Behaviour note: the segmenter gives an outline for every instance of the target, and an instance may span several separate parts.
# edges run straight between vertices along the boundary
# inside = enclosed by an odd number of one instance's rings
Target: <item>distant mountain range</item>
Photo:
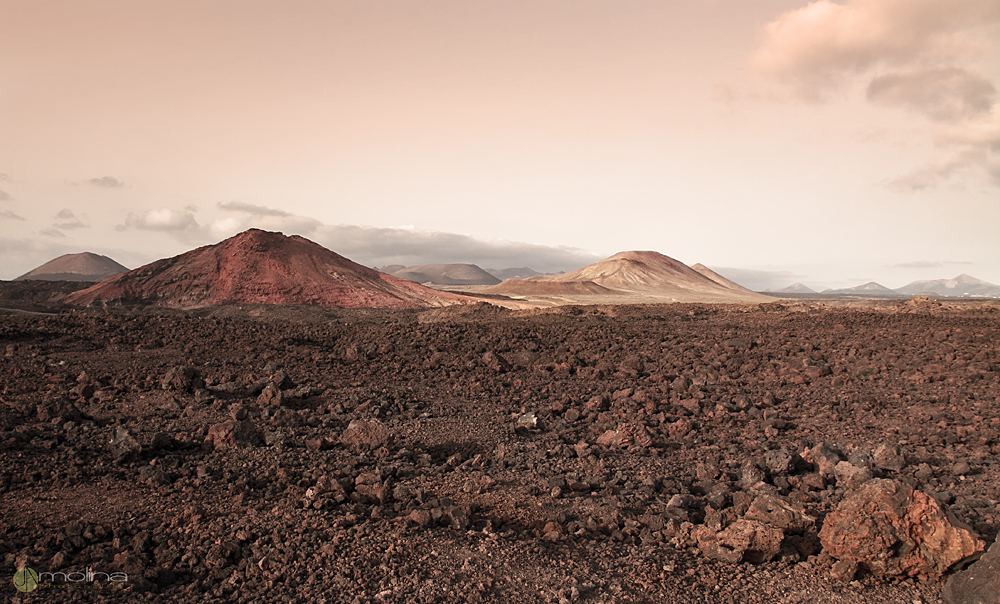
[[[1000,297],[1000,286],[989,283],[965,274],[962,274],[952,279],[931,280],[917,281],[896,290],[900,294],[913,295],[925,293],[933,293],[941,296],[958,297]]]
[[[864,284],[850,288],[832,289],[823,290],[823,294],[851,294],[874,295],[901,295],[897,292],[884,286],[875,282],[869,282]]]
[[[928,295],[942,297],[993,298],[1000,298],[1000,286],[986,282],[968,275],[963,274],[951,279],[929,280],[916,281],[894,290],[873,282],[849,288],[831,289],[822,290],[821,294],[826,295],[891,296],[903,296]],[[772,293],[782,294],[811,294],[816,292],[801,283],[797,283]]]

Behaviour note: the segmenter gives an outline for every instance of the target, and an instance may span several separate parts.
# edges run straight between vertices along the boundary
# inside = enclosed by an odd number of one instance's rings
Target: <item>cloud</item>
[[[66,238],[66,235],[61,231],[55,228],[48,228],[40,231],[41,234],[48,237],[57,238]]]
[[[121,228],[131,228],[143,230],[171,232],[181,232],[200,228],[192,212],[188,211],[179,211],[166,208],[147,210],[147,211],[140,215],[129,213],[125,220],[125,224]]]
[[[849,0],[842,4],[821,0],[802,8],[785,13],[764,27],[761,45],[751,59],[751,64],[759,71],[777,78],[792,86],[799,95],[809,100],[819,100],[851,75],[860,74],[876,66],[893,68],[912,64],[917,61],[945,62],[973,50],[973,44],[964,34],[964,30],[1000,20],[1000,4],[993,0]]]
[[[4,173],[0,173],[0,181],[11,181],[10,176]]]
[[[995,101],[997,91],[993,84],[984,78],[959,68],[949,67],[892,73],[874,78],[867,88],[867,99],[878,104],[901,106],[925,115],[936,121],[952,122],[988,114]]]
[[[411,228],[390,228],[350,225],[326,225],[313,218],[294,215],[286,211],[240,202],[217,203],[220,209],[242,214],[218,219],[203,226],[199,225],[192,210],[179,211],[168,209],[150,210],[140,215],[130,213],[119,229],[131,228],[166,232],[176,239],[189,243],[206,243],[223,239],[252,228],[302,235],[358,263],[373,267],[391,264],[472,263],[484,268],[530,267],[541,272],[567,271],[598,261],[600,256],[577,248],[548,246],[498,240],[484,240],[466,235],[433,231],[422,231]]]
[[[370,266],[382,266],[390,264],[410,265],[440,263],[472,263],[484,268],[502,268],[526,266],[542,272],[551,272],[572,270],[597,261],[601,256],[573,247],[555,247],[499,240],[484,240],[466,235],[433,231],[348,225],[324,225],[317,229],[315,238],[318,243],[357,262]]]
[[[113,177],[109,176],[103,176],[105,177],[100,177],[88,179],[86,182],[91,185],[102,188],[107,188],[112,189],[124,187],[124,183]]]
[[[746,269],[729,267],[709,267],[714,271],[726,278],[754,291],[775,291],[801,281],[807,276],[787,271]]]
[[[880,183],[890,189],[901,192],[910,192],[933,188],[962,173],[977,173],[993,186],[1000,187],[1000,103],[992,108],[990,114],[982,119],[939,125],[935,131],[934,143],[941,153],[939,157],[902,176]]]
[[[0,211],[0,218],[12,220],[16,220],[25,221],[25,218],[13,212],[8,210],[3,210],[5,211]]]
[[[7,201],[13,199],[11,195],[6,192],[2,190],[0,190],[0,201]]]
[[[891,265],[891,268],[916,269],[922,269],[939,268],[954,265],[973,265],[973,263],[968,261],[916,261],[912,262],[902,263]]]
[[[83,228],[89,226],[81,220],[69,209],[62,209],[56,216],[57,221],[52,226],[59,229],[72,229]]]
[[[263,216],[270,216],[283,217],[292,216],[289,212],[283,210],[271,208],[264,206],[235,201],[229,202],[220,202],[216,204],[220,209],[247,213],[252,215]]]
[[[820,0],[800,9],[790,11],[764,26],[760,45],[751,59],[752,67],[784,84],[803,100],[817,102],[857,78],[868,78],[866,99],[875,104],[918,112],[933,121],[931,131],[938,156],[907,174],[879,183],[895,191],[909,192],[932,188],[961,175],[975,174],[1000,187],[1000,142],[998,120],[1000,113],[996,87],[992,81],[961,66],[962,62],[997,52],[1000,3],[995,0],[848,0],[840,5],[829,0]]]

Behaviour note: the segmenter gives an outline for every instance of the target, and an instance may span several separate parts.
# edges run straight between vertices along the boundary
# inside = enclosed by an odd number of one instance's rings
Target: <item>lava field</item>
[[[350,310],[281,306],[223,306],[183,312],[164,309],[63,310],[51,315],[0,314],[0,547],[9,601],[434,603],[439,602],[952,602],[950,578],[993,543],[1000,528],[1000,305],[912,300],[904,303],[596,306],[513,311],[483,304],[428,310]],[[23,594],[11,583],[22,566],[47,575]]]

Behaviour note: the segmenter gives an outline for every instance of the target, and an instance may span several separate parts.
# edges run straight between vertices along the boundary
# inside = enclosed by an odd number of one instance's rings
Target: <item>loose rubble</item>
[[[974,562],[1000,530],[1000,311],[994,305],[942,304],[931,315],[906,304],[822,306],[773,304],[754,307],[688,305],[566,308],[528,312],[501,312],[476,306],[420,312],[249,306],[190,311],[91,310],[51,315],[0,315],[0,516],[0,549],[12,600],[26,599],[8,582],[18,568],[69,573],[85,568],[128,577],[123,589],[104,590],[107,601],[360,602],[901,602],[973,601],[996,586],[996,545]]]

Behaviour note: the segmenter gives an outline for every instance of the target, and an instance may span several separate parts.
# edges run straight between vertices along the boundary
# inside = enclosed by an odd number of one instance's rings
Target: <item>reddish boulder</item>
[[[615,446],[626,448],[634,444],[646,447],[651,446],[653,442],[652,438],[645,426],[634,423],[625,423],[618,426],[616,430],[608,430],[596,440],[597,444],[608,446]]]
[[[374,450],[389,445],[392,439],[392,434],[379,420],[352,420],[341,436],[341,443],[350,448],[357,451]]]
[[[933,498],[904,484],[891,480],[875,479],[866,483],[843,500],[835,511],[827,516],[819,536],[826,552],[832,557],[866,566],[873,575],[888,576],[898,575],[940,577],[955,563],[982,550],[985,544],[970,531],[955,524]]]
[[[754,563],[767,562],[780,552],[784,534],[783,530],[752,520],[740,519],[719,532],[715,532],[702,525],[691,534],[697,541],[705,556],[712,559],[734,564],[743,561]]]
[[[245,447],[259,445],[261,438],[260,432],[252,421],[248,419],[242,421],[232,420],[213,425],[206,436],[205,442],[217,449],[224,449],[234,447]]]

